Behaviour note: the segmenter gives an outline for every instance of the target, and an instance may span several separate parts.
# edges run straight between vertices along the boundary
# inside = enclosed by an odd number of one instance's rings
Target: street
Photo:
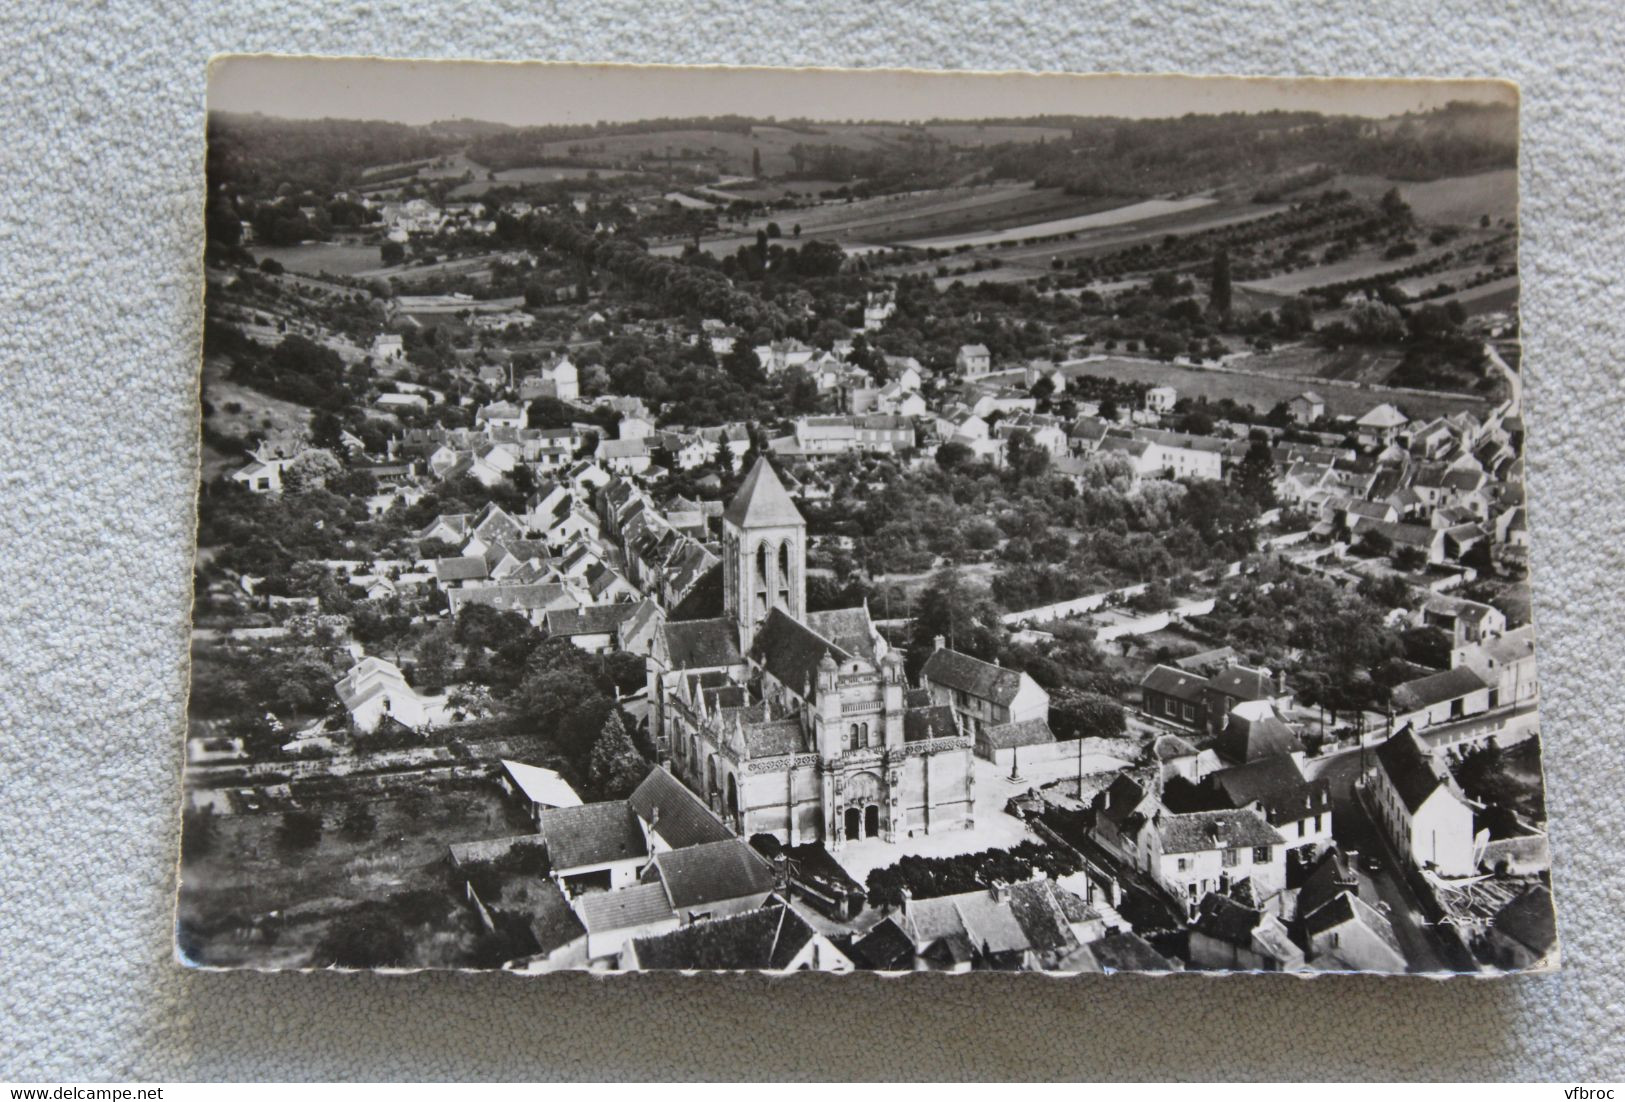
[[[1360,858],[1361,898],[1367,902],[1381,901],[1387,905],[1389,918],[1412,972],[1458,971],[1433,928],[1426,924],[1425,912],[1394,864],[1393,858],[1354,792],[1354,783],[1361,773],[1362,756],[1356,749],[1327,759],[1307,761],[1304,769],[1311,779],[1327,779],[1331,790],[1334,838],[1344,851],[1358,851]],[[1380,870],[1372,874],[1364,865],[1367,855],[1378,857]],[[1364,760],[1371,762],[1368,749]]]

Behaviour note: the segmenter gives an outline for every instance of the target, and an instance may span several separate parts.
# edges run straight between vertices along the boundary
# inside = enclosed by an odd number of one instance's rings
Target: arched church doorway
[[[853,806],[845,810],[844,821],[844,835],[847,840],[856,840],[862,837],[861,829],[862,825],[861,811]]]
[[[728,818],[738,826],[739,822],[739,809],[737,785],[734,775],[730,773],[727,778],[726,810]]]
[[[880,810],[878,806],[871,804],[864,809],[864,837],[869,838],[879,837],[880,832]]]

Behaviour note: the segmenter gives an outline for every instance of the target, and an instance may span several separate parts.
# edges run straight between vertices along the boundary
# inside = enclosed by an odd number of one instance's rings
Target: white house
[[[1171,895],[1183,901],[1194,918],[1202,898],[1209,892],[1225,892],[1242,878],[1252,881],[1255,898],[1263,900],[1279,894],[1286,887],[1286,840],[1262,816],[1248,809],[1177,814],[1162,812],[1154,815],[1138,835],[1136,861],[1139,868],[1157,880]]]
[[[1165,385],[1150,388],[1146,393],[1145,402],[1145,407],[1148,411],[1160,414],[1165,414],[1172,411],[1177,401],[1177,392],[1175,388]]]
[[[369,656],[359,659],[342,679],[335,683],[335,690],[357,730],[373,731],[387,715],[411,729],[437,726],[447,721],[444,697],[422,696],[409,685],[397,665],[380,658]]]
[[[1428,868],[1445,877],[1463,877],[1475,873],[1489,831],[1475,832],[1475,813],[1410,727],[1405,727],[1381,744],[1376,751],[1377,764],[1368,776],[1367,790],[1371,812],[1401,857],[1420,868]]]
[[[390,362],[399,360],[404,357],[403,339],[399,334],[383,333],[374,337],[369,350],[369,355],[375,360],[382,362]]]
[[[969,377],[985,375],[991,372],[991,355],[988,348],[981,344],[969,344],[960,346],[956,358],[956,368],[962,374]]]

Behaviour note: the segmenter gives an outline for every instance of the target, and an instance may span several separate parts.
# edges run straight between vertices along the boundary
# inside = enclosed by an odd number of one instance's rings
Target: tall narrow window
[[[791,603],[790,598],[791,582],[790,545],[786,542],[779,545],[777,582],[779,604],[789,611]]]

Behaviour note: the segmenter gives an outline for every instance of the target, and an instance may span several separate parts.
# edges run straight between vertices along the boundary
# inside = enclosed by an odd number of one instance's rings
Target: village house
[[[1408,418],[1392,404],[1382,403],[1375,406],[1355,421],[1356,435],[1362,445],[1372,448],[1381,448],[1395,443],[1408,424]]]
[[[1241,880],[1250,882],[1253,898],[1265,902],[1286,888],[1286,840],[1262,816],[1250,810],[1218,811],[1176,814],[1158,810],[1138,831],[1134,865],[1157,881],[1172,897],[1183,901],[1193,919],[1202,898],[1209,892],[1229,893]]]
[[[1499,705],[1499,678],[1493,686],[1471,666],[1464,665],[1408,681],[1394,687],[1390,695],[1392,715],[1396,726],[1410,726],[1420,729],[1453,722],[1485,712]]]
[[[502,758],[498,779],[505,792],[521,801],[532,821],[539,825],[542,812],[552,808],[581,806],[582,802],[574,790],[564,778],[554,770]]]
[[[991,353],[984,344],[968,344],[960,346],[956,358],[955,365],[958,372],[967,377],[975,377],[988,374],[992,371]]]
[[[349,714],[351,723],[358,731],[374,731],[386,717],[414,730],[441,725],[447,720],[444,696],[421,695],[409,685],[398,666],[376,656],[361,657],[334,686],[341,703]]]
[[[1173,387],[1164,385],[1151,387],[1146,391],[1145,400],[1145,408],[1150,412],[1160,415],[1171,413],[1177,402],[1177,391]]]
[[[1047,723],[1050,701],[1049,694],[1024,672],[989,663],[947,648],[943,636],[934,640],[934,650],[921,670],[920,682],[935,703],[951,708],[957,730],[985,743],[986,732],[993,727],[1017,722],[1036,721]]]
[[[588,892],[608,892],[632,886],[649,861],[649,851],[643,825],[626,800],[543,809],[538,815],[538,829],[547,847],[552,877],[570,899]]]
[[[1473,808],[1410,727],[1404,727],[1382,743],[1376,750],[1376,763],[1364,782],[1368,807],[1401,858],[1419,868],[1431,869],[1442,877],[1465,877],[1476,872],[1487,832],[1480,839]]]
[[[620,963],[623,970],[684,970],[773,972],[820,971],[836,973],[851,972],[854,962],[825,935],[814,929],[795,907],[772,896],[763,907],[743,913],[696,922],[671,931],[632,939]]]
[[[1520,971],[1544,966],[1555,961],[1558,945],[1554,902],[1548,887],[1536,884],[1504,906],[1493,918],[1485,934],[1485,939],[1494,960],[1502,969]]]
[[[1093,970],[1094,962],[1083,949],[1108,933],[1102,917],[1081,898],[1050,880],[1042,879],[1013,884],[994,883],[989,888],[917,901],[905,894],[902,905],[853,945],[853,951],[867,966],[883,971],[934,971],[961,973],[976,970],[1039,970],[1060,972]]]
[[[1285,923],[1276,914],[1258,910],[1220,893],[1210,893],[1203,897],[1188,933],[1190,962],[1198,968],[1238,971],[1295,971],[1304,967],[1304,953],[1292,939]]]
[[[1324,399],[1315,391],[1305,391],[1288,401],[1288,411],[1294,422],[1301,426],[1311,425],[1325,416],[1326,408]]]

